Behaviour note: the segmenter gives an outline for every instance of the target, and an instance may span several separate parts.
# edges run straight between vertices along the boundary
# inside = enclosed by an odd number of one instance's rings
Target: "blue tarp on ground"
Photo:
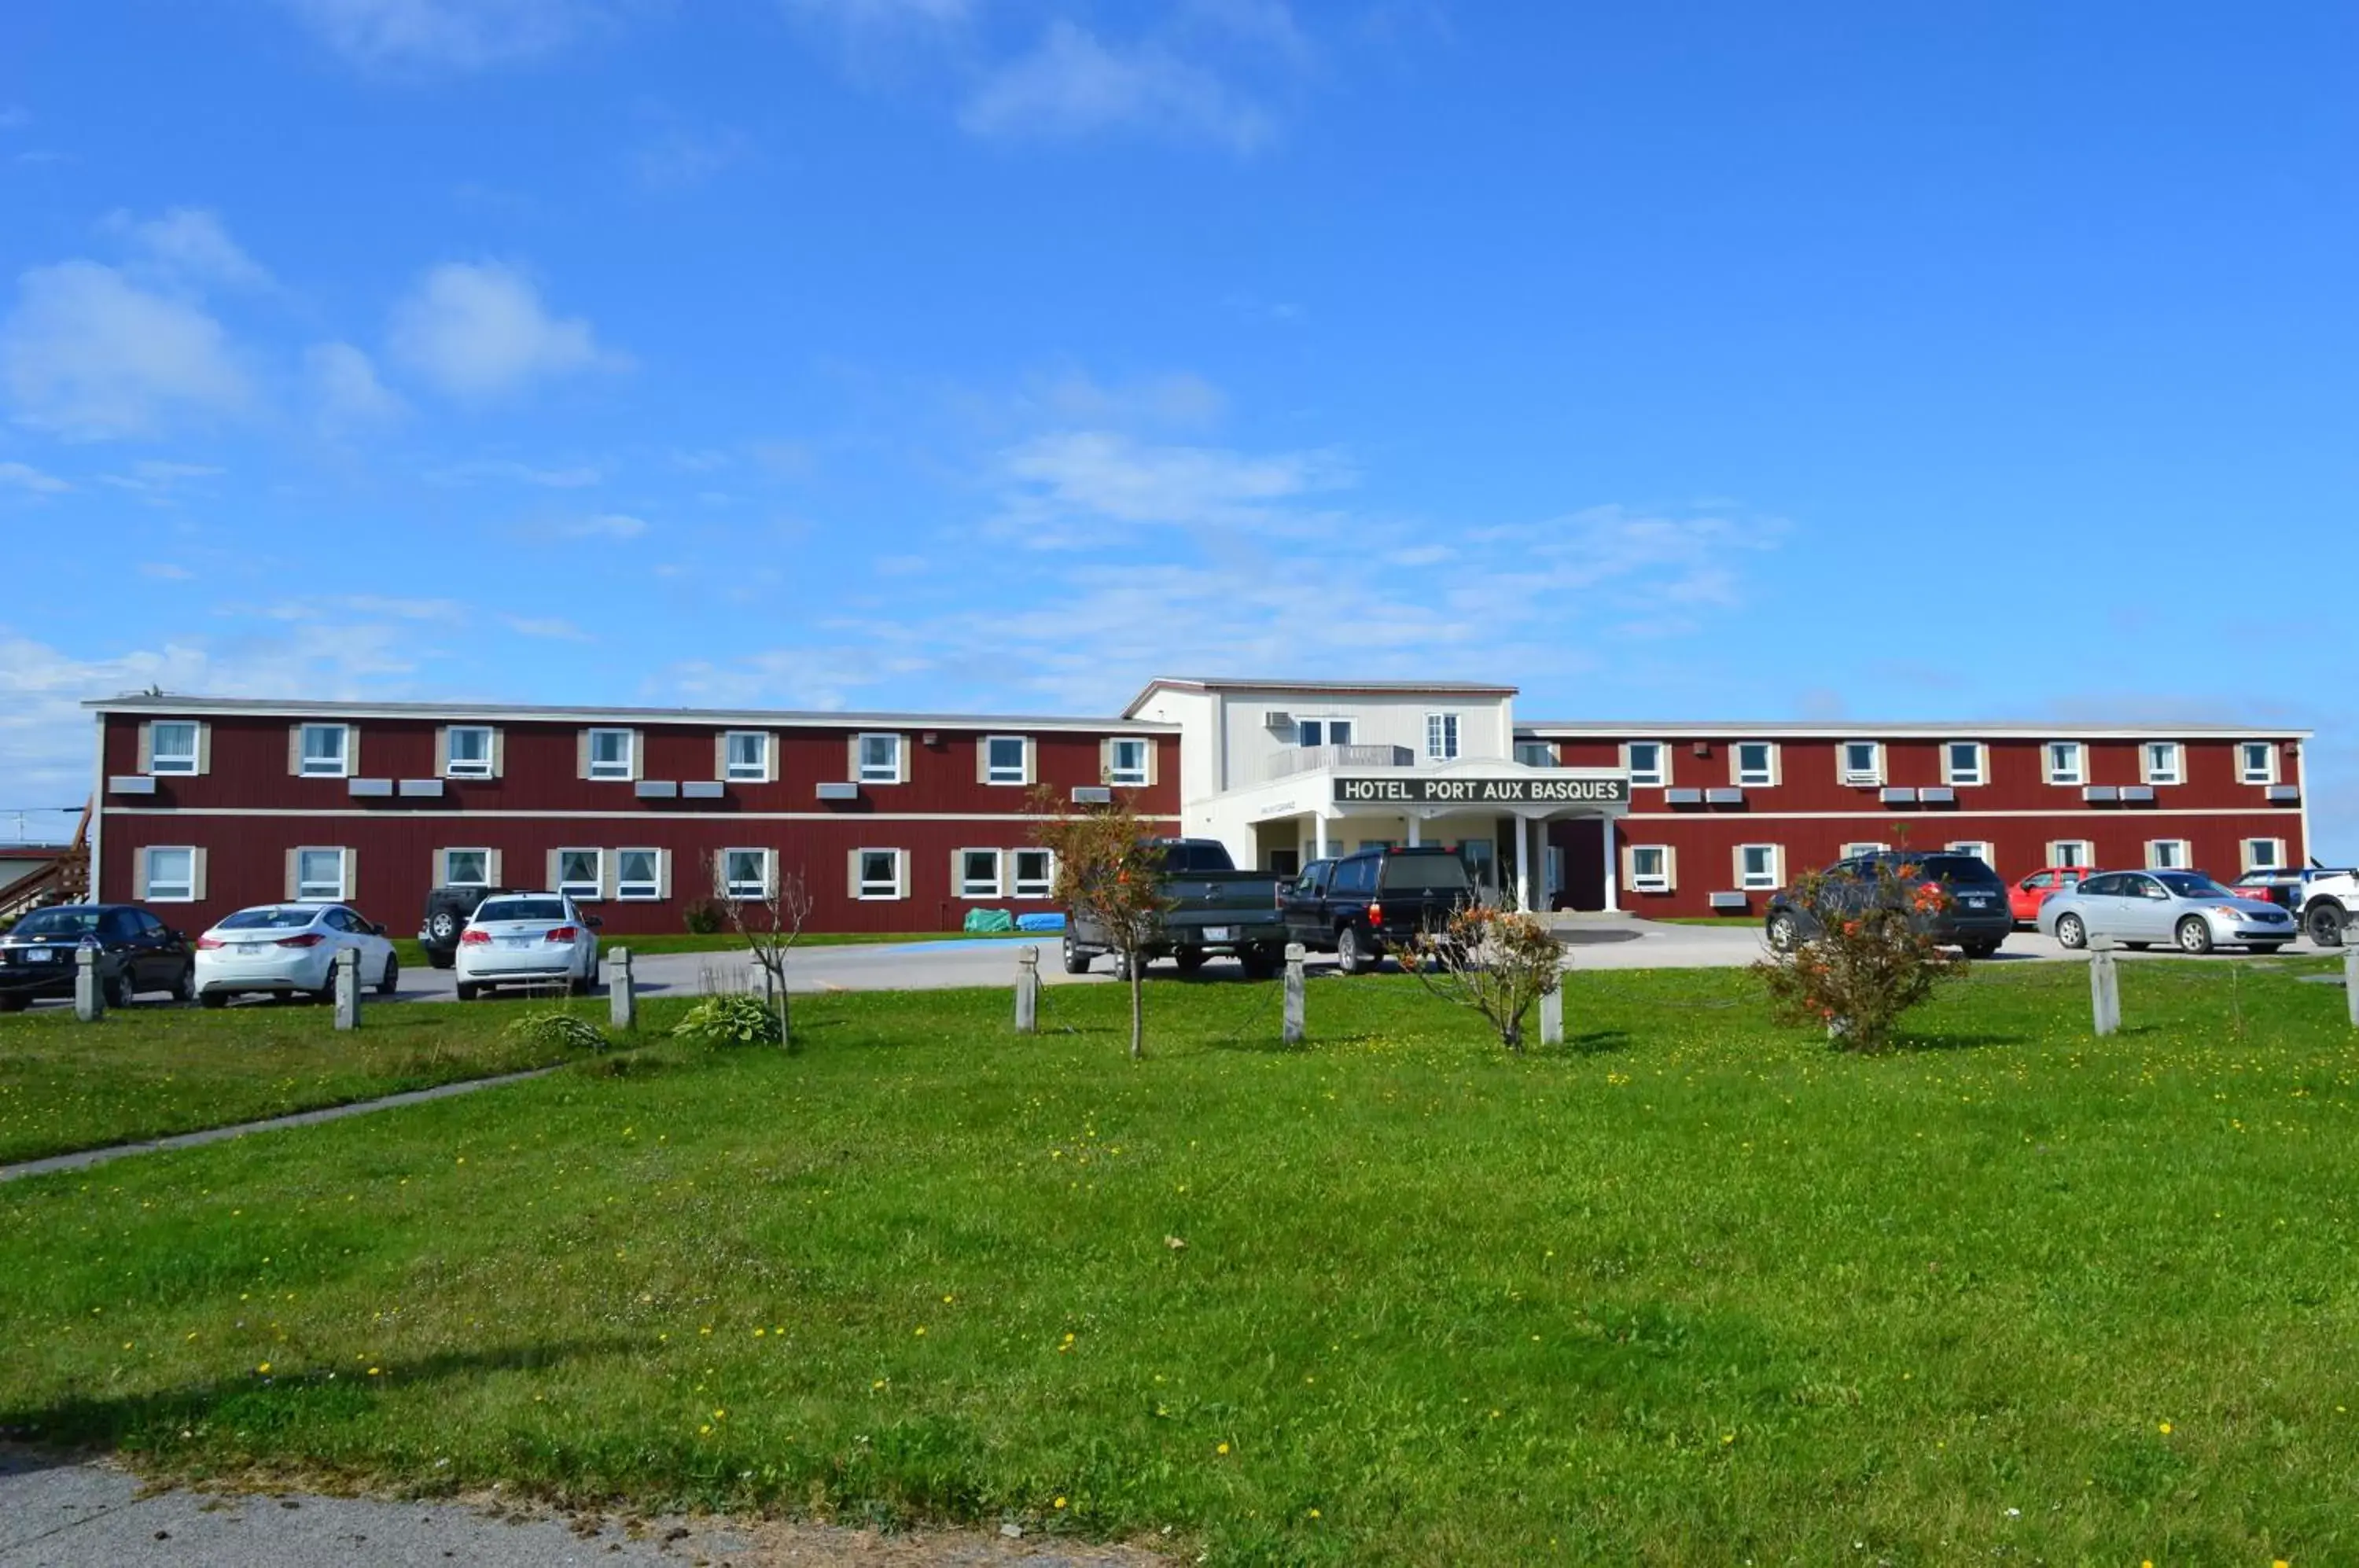
[[[1008,932],[1016,929],[1014,918],[1005,909],[977,909],[968,911],[963,923],[964,931],[971,934],[988,934]]]
[[[1066,916],[1060,912],[1025,914],[1016,918],[1016,924],[1017,930],[1027,931],[1060,931],[1065,929]]]

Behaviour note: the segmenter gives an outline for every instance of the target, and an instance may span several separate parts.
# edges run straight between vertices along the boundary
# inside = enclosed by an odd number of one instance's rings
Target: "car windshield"
[[[478,908],[473,917],[476,922],[520,921],[560,921],[565,918],[562,901],[555,899],[521,898],[514,899],[488,900]]]
[[[1472,885],[1463,863],[1456,855],[1445,854],[1386,856],[1378,883],[1382,891],[1455,891],[1466,889]]]
[[[245,930],[285,930],[299,929],[310,925],[321,911],[311,909],[261,908],[238,911],[220,921],[216,929],[232,931]]]
[[[60,909],[38,910],[25,917],[14,929],[14,934],[22,937],[79,937],[94,933],[99,924],[101,911],[85,909]]]
[[[2229,891],[2207,877],[2190,873],[2158,873],[2158,878],[2172,894],[2183,898],[2205,898],[2234,897]]]

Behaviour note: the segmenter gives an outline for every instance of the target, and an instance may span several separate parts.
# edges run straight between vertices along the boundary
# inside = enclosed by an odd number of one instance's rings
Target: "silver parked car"
[[[2079,887],[2050,898],[2038,910],[2038,928],[2069,949],[2084,948],[2092,938],[2111,938],[2131,950],[2168,942],[2189,953],[2206,953],[2218,945],[2243,945],[2256,952],[2275,952],[2299,934],[2293,916],[2271,904],[2238,896],[2201,874],[2189,871],[2102,872],[2086,877]]]

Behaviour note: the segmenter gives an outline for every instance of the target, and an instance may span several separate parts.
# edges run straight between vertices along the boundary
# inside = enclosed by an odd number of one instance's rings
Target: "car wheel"
[[[1799,923],[1790,912],[1780,911],[1771,916],[1767,923],[1767,939],[1771,948],[1781,953],[1791,953],[1799,945],[1800,936]]]
[[[1336,941],[1337,968],[1344,975],[1358,975],[1369,966],[1370,962],[1361,938],[1355,927],[1346,925],[1338,931]]]
[[[214,1009],[225,1007],[231,999],[228,993],[214,991],[201,993],[197,999],[202,1008]]]
[[[2182,920],[2175,929],[2176,944],[2182,952],[2195,955],[2208,954],[2212,949],[2212,939],[2207,923],[2201,916],[2190,916]]]
[[[0,996],[0,1013],[15,1013],[26,1010],[28,1006],[28,999],[21,995]]]
[[[1193,975],[1202,968],[1206,961],[1206,955],[1201,949],[1180,949],[1174,955],[1174,962],[1182,976]]]
[[[183,969],[171,989],[171,994],[175,1001],[185,1004],[197,998],[193,974],[193,963]]]
[[[1250,949],[1239,955],[1239,962],[1245,978],[1252,981],[1266,981],[1275,976],[1279,964],[1266,949]]]
[[[103,981],[102,989],[105,1003],[109,1007],[126,1008],[134,1005],[135,992],[127,968]]]
[[[1142,954],[1126,955],[1117,953],[1115,963],[1115,974],[1117,978],[1125,982],[1144,976],[1149,961]]]
[[[2281,942],[2266,942],[2250,944],[2250,951],[2255,953],[2265,956],[2277,953],[2286,944]]]
[[[456,999],[462,1003],[475,1000],[479,994],[479,987],[473,984],[460,981],[455,987]]]
[[[1068,932],[1061,941],[1063,972],[1071,975],[1086,975],[1091,969],[1092,956],[1078,947],[1071,934]]]
[[[1973,960],[1988,959],[1999,950],[2001,944],[1994,942],[1978,942],[1962,945],[1962,951],[1966,957]]]
[[[2054,934],[2060,946],[2068,950],[2078,951],[2086,947],[2088,939],[2084,923],[2079,915],[2068,913],[2059,917],[2055,926]]]
[[[437,970],[450,970],[455,967],[455,953],[429,951],[426,953],[430,967]]]
[[[427,933],[436,945],[446,947],[455,944],[459,934],[460,920],[453,911],[446,909],[435,910],[428,919]]]
[[[2322,901],[2310,909],[2304,919],[2304,931],[2313,944],[2322,948],[2341,947],[2343,943],[2346,912],[2339,904]]]
[[[386,958],[382,974],[376,986],[377,995],[384,997],[391,997],[397,995],[398,977],[398,964],[397,955],[388,953]]]

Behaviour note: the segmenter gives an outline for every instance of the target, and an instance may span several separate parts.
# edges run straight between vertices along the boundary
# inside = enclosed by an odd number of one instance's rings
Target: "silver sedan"
[[[2108,938],[2131,950],[2166,942],[2193,955],[2211,952],[2217,945],[2241,945],[2256,952],[2275,952],[2299,934],[2293,918],[2283,909],[2259,900],[2242,898],[2199,872],[2166,870],[2098,873],[2084,879],[2078,887],[2049,898],[2038,910],[2038,927],[2068,949],[2082,949],[2095,938]]]

